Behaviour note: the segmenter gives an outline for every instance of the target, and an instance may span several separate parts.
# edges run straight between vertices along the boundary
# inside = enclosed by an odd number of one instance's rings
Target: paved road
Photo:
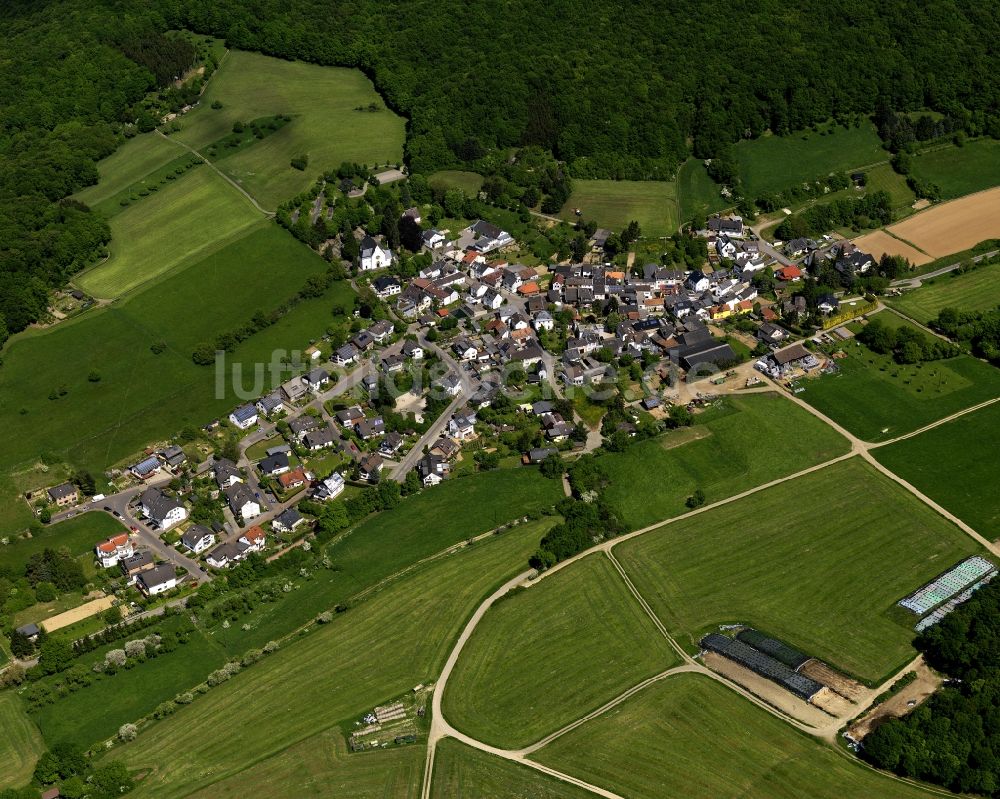
[[[923,281],[934,278],[952,271],[960,267],[965,262],[957,262],[952,264],[924,274],[910,278],[904,278],[892,281],[889,286],[896,288],[917,288],[921,286]],[[979,263],[984,259],[990,258],[1000,254],[1000,250],[993,250],[973,257],[971,260],[975,263]]]

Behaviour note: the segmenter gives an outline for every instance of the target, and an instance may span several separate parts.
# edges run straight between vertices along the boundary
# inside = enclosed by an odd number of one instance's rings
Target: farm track
[[[850,452],[787,476],[768,482],[722,500],[600,543],[569,558],[540,574],[533,571],[522,573],[499,588],[477,608],[455,643],[435,686],[432,702],[431,727],[429,731],[421,799],[430,799],[436,748],[442,738],[451,737],[475,749],[531,768],[600,796],[619,799],[617,794],[533,761],[529,756],[554,740],[611,710],[651,685],[678,673],[696,673],[721,683],[777,718],[826,743],[841,756],[899,782],[916,785],[932,794],[944,796],[947,792],[877,770],[836,747],[836,737],[847,720],[835,718],[822,727],[814,727],[788,716],[747,690],[696,661],[678,645],[632,582],[613,554],[613,547],[622,542],[718,508],[857,456],[953,524],[994,555],[1000,557],[1000,548],[956,516],[879,462],[870,451],[912,437],[999,402],[1000,396],[974,405],[910,432],[883,442],[867,442],[856,436],[803,400],[783,390],[775,383],[778,393],[797,404],[845,437],[851,444]],[[443,716],[442,699],[449,678],[465,646],[482,619],[495,602],[519,586],[531,586],[577,561],[597,552],[603,552],[610,558],[629,590],[663,636],[681,656],[683,664],[648,678],[603,705],[525,748],[509,750],[489,745],[455,729]],[[853,713],[858,716],[868,710],[875,697],[914,666],[909,663],[870,693],[868,699]],[[771,391],[770,385],[756,391]]]

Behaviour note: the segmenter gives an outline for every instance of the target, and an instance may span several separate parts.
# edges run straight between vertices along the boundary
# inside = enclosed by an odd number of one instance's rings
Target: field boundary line
[[[956,412],[948,416],[924,426],[916,430],[882,442],[872,443],[867,449],[876,449],[909,439],[956,420],[964,416],[975,412],[1000,402],[1000,397],[995,397]]]
[[[933,256],[912,242],[905,239],[891,231],[888,227],[882,229],[886,234],[899,241],[907,245],[933,259]]]
[[[665,626],[638,590],[612,551],[606,549],[605,553],[612,563],[630,592],[649,617],[665,639],[681,658],[683,663],[689,663],[693,661],[670,635]]]

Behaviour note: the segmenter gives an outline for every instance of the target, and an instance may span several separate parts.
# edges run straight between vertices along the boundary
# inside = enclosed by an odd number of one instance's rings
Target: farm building
[[[772,657],[796,671],[811,658],[781,641],[768,637],[756,630],[748,628],[739,632],[736,637],[740,641]]]
[[[717,653],[780,685],[791,693],[807,701],[823,690],[824,686],[796,672],[770,655],[766,654],[743,642],[714,633],[706,636],[699,642],[703,649]]]

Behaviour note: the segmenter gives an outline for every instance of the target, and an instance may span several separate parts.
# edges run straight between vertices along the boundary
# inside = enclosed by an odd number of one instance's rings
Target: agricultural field
[[[149,175],[164,167],[183,153],[177,146],[161,136],[154,133],[136,135],[125,142],[112,154],[97,164],[99,178],[97,184],[86,188],[75,194],[74,198],[94,208],[109,200],[128,188],[141,182]]]
[[[123,723],[134,721],[155,709],[157,705],[202,682],[210,672],[224,664],[227,659],[221,648],[200,631],[195,631],[188,643],[179,646],[174,652],[149,659],[133,668],[121,671],[111,677],[98,680],[85,688],[58,698],[55,702],[30,713],[49,746],[62,741],[69,741],[83,749],[114,736]],[[85,658],[88,669],[91,662],[103,658],[103,649]],[[121,641],[105,648],[122,647]],[[144,630],[135,637],[149,634]]]
[[[440,185],[448,189],[457,188],[462,190],[467,196],[472,197],[477,195],[484,181],[484,177],[476,172],[456,170],[444,170],[433,173],[427,180],[432,185]]]
[[[140,199],[111,218],[110,258],[75,278],[74,283],[91,295],[107,298],[118,297],[174,270],[221,249],[228,243],[248,234],[250,228],[264,226],[263,217],[250,202],[210,168],[203,165],[191,170],[155,193]]]
[[[825,125],[822,132],[797,133],[789,136],[777,136],[766,134],[757,139],[741,141],[733,149],[744,194],[749,197],[781,191],[789,186],[822,178],[833,172],[845,172],[886,160],[889,156],[884,149],[873,126],[866,123],[861,126],[848,129]]]
[[[219,161],[217,165],[269,210],[310,186],[318,173],[337,168],[344,161],[370,165],[401,162],[405,121],[386,108],[367,77],[359,70],[319,66],[296,61],[289,61],[232,49],[211,79],[197,108],[175,121],[181,130],[170,137],[199,150],[231,133],[234,123],[280,114],[292,115],[292,122],[248,148]],[[309,164],[304,172],[290,167],[291,159],[307,154]],[[216,101],[223,103],[221,110],[210,107]],[[367,110],[374,103],[376,110]]]
[[[309,622],[323,611],[342,603],[422,559],[427,558],[524,513],[552,504],[562,496],[560,481],[545,480],[534,469],[517,472],[499,470],[448,481],[433,489],[405,499],[394,509],[378,514],[332,544],[327,551],[336,569],[318,571],[308,580],[294,581],[294,590],[283,600],[258,607],[226,628],[218,627],[213,630],[213,637],[232,654],[240,654],[250,647],[259,646]],[[552,516],[526,525],[535,531],[536,543],[556,520]],[[498,478],[494,475],[532,474],[535,480]],[[470,504],[460,515],[454,510],[460,497]],[[526,504],[509,502],[510,496],[523,496]],[[550,484],[559,489],[558,497],[549,496]],[[437,493],[448,485],[456,485],[452,491]]]
[[[939,258],[968,249],[985,240],[1000,238],[1000,186],[932,207],[888,228],[893,235],[911,243],[934,258]]]
[[[231,388],[216,397],[214,368],[194,365],[190,354],[199,343],[212,341],[217,334],[244,325],[256,310],[270,310],[294,295],[310,276],[325,271],[325,261],[275,225],[267,225],[124,301],[44,331],[30,331],[7,346],[0,378],[0,424],[13,433],[0,458],[0,470],[35,461],[45,452],[99,477],[109,465],[188,425],[201,425],[239,403]],[[327,330],[333,305],[350,306],[353,295],[348,283],[337,283],[322,297],[300,303],[274,325],[255,334],[227,357],[227,364],[270,363],[274,349],[301,350]],[[161,341],[167,348],[156,355],[150,348]],[[254,381],[246,379],[247,391]]]
[[[97,512],[83,514],[58,523],[45,526],[30,538],[19,538],[11,535],[5,530],[4,536],[9,538],[10,543],[0,547],[0,566],[7,567],[20,573],[31,556],[48,548],[56,549],[65,548],[74,555],[82,555],[92,550],[96,543],[124,531],[124,526],[108,514]]]
[[[1000,404],[994,404],[946,423],[918,435],[873,451],[876,458],[891,470],[960,518],[989,540],[1000,539],[1000,497],[992,487],[997,485],[1000,469],[996,454],[1000,449]]]
[[[33,771],[37,759],[46,748],[38,730],[26,713],[22,700],[17,694],[11,691],[0,693],[0,762],[0,790],[21,786],[28,781]]]
[[[844,454],[849,450],[848,442],[825,423],[775,393],[728,396],[719,414],[705,422],[632,445],[625,452],[604,454],[598,461],[611,480],[604,497],[618,512],[628,529],[637,529],[684,512],[686,499],[699,488],[704,492],[708,503]]]
[[[936,795],[874,771],[799,732],[726,687],[698,675],[677,675],[647,688],[614,709],[557,740],[531,756],[534,760],[633,799],[657,799],[682,796],[688,799],[786,799],[793,796],[814,799],[841,799],[852,796],[885,799],[914,799]]]
[[[668,236],[676,232],[680,223],[674,182],[658,181],[575,180],[572,184],[572,194],[558,216],[571,223],[577,220],[575,209],[582,210],[582,219],[595,221],[598,226],[620,233],[633,219],[639,223],[642,235],[655,237]]]
[[[865,171],[866,183],[865,188],[866,194],[878,191],[884,191],[889,194],[894,209],[909,209],[917,197],[907,184],[905,176],[899,174],[888,164],[879,164]]]
[[[436,748],[431,795],[433,799],[479,799],[486,796],[495,799],[591,799],[593,794],[525,766],[502,759],[465,745],[449,737],[440,741]]]
[[[599,552],[496,604],[480,622],[458,661],[444,696],[443,714],[457,729],[489,744],[511,749],[527,746],[606,703],[630,687],[679,663],[679,658],[631,594],[609,558]]]
[[[905,292],[901,296],[887,300],[890,305],[910,317],[925,324],[936,317],[943,308],[950,307],[968,311],[982,311],[994,309],[1000,306],[1000,264],[984,265],[964,274],[948,273],[924,282],[920,288]]]
[[[918,178],[935,184],[940,188],[944,199],[952,199],[1000,185],[1000,141],[988,138],[983,138],[973,141],[968,141],[961,147],[948,147],[937,149],[915,156],[912,160],[912,173]]]
[[[110,756],[122,759],[133,769],[149,769],[149,774],[135,789],[134,796],[178,799],[225,780],[311,736],[342,725],[345,732],[353,727],[353,720],[377,704],[399,696],[438,674],[458,633],[473,609],[501,582],[523,570],[526,557],[537,547],[538,528],[527,526],[422,567],[306,636],[285,643],[280,650],[141,734],[136,741],[113,751]],[[298,772],[291,773],[292,783],[273,786],[275,796],[302,788]],[[190,740],[211,740],[213,746],[192,748]],[[256,699],[246,702],[249,691]]]
[[[696,216],[707,216],[729,206],[730,202],[720,195],[720,187],[709,176],[703,162],[696,159],[689,159],[679,168],[676,180],[676,193],[679,205],[680,224],[686,224]]]
[[[933,260],[930,256],[904,241],[895,237],[885,230],[877,230],[854,239],[853,242],[858,248],[879,260],[886,254],[905,257],[913,266],[921,266],[929,263]]]
[[[847,357],[836,361],[840,372],[800,381],[799,385],[805,390],[798,396],[865,441],[883,441],[913,431],[955,412],[992,398],[1000,393],[1000,370],[966,355],[945,360],[908,365],[897,364],[891,356],[877,354],[857,342],[851,341],[842,345]],[[881,317],[887,322],[906,324],[900,318],[882,311]]]
[[[920,501],[856,457],[617,545],[614,552],[638,589],[669,630],[681,634],[685,643],[694,646],[703,634],[722,624],[739,622],[752,625],[863,680],[877,684],[913,656],[911,620],[893,615],[894,603],[963,558],[979,552],[978,545]]]
[[[415,799],[419,796],[424,764],[424,748],[418,745],[391,748],[385,751],[358,753],[349,753],[344,738],[337,730],[327,730],[293,745],[252,765],[241,772],[188,795],[188,799],[244,799],[249,795],[265,796],[269,799],[299,799],[305,786],[318,796],[358,799]]]

